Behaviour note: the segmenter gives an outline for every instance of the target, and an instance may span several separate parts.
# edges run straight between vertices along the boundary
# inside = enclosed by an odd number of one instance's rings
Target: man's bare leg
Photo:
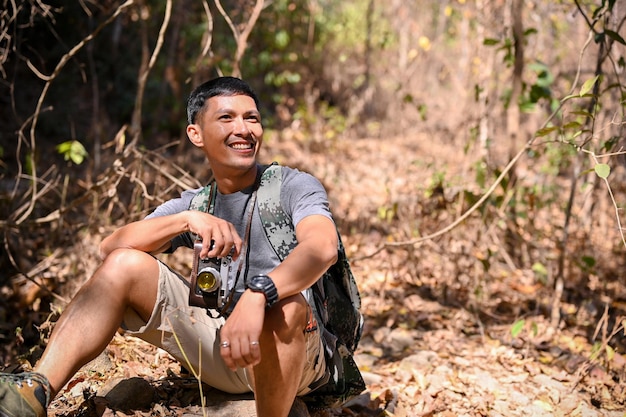
[[[260,342],[261,352],[261,361],[253,370],[255,390],[256,409],[258,417],[287,417],[296,396],[303,372],[306,360],[306,352],[304,329],[306,325],[307,305],[304,299],[300,294],[283,300],[266,312],[264,327]]]
[[[52,388],[51,399],[56,395],[82,366],[99,355],[106,347],[121,324],[124,313],[128,308],[133,308],[146,321],[151,314],[157,297],[159,270],[157,260],[150,255],[140,251],[128,249],[118,249],[109,255],[91,279],[82,287],[62,314],[55,326],[48,344],[40,360],[33,370],[46,376]]]

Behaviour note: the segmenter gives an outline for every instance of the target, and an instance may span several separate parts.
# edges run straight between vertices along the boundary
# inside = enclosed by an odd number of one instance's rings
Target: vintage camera
[[[213,309],[220,311],[224,305],[229,292],[228,283],[228,272],[230,263],[232,260],[230,256],[222,258],[201,258],[200,253],[202,246],[201,242],[194,243],[194,257],[192,270],[190,280],[190,285],[189,305]]]

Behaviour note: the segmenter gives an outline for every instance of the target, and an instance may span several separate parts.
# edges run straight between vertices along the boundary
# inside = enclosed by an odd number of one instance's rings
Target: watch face
[[[251,288],[258,289],[262,289],[263,285],[263,281],[262,277],[253,277],[250,282],[249,285]]]
[[[255,276],[251,278],[248,284],[248,288],[253,291],[257,292],[261,292],[265,295],[267,302],[267,306],[270,307],[276,302],[278,301],[278,295],[275,287],[270,277],[262,275],[258,276]]]

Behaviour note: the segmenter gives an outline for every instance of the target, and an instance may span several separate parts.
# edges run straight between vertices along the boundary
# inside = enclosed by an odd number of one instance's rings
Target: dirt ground
[[[363,139],[339,143],[325,154],[289,145],[289,141],[268,141],[265,157],[312,171],[327,187],[362,294],[365,329],[355,357],[367,383],[367,391],[339,409],[317,412],[316,416],[507,416],[587,416],[626,417],[626,359],[617,348],[608,367],[598,361],[590,361],[593,347],[586,327],[563,326],[547,341],[548,318],[525,310],[529,299],[541,300],[545,295],[533,286],[525,271],[504,271],[498,278],[480,276],[484,273],[474,265],[465,265],[466,256],[451,256],[461,253],[478,259],[486,241],[470,230],[451,231],[446,238],[407,247],[380,249],[384,242],[405,240],[430,233],[452,222],[459,212],[449,208],[457,188],[468,185],[472,162],[452,144],[432,143],[431,138],[410,139],[400,137]],[[180,374],[180,367],[167,354],[120,333],[98,360],[84,368],[53,403],[49,416],[202,416],[197,382]],[[218,400],[219,408],[204,407],[205,415],[254,415],[248,399],[225,399],[204,386],[203,393]],[[526,315],[526,328],[515,338],[510,330],[518,314]],[[484,311],[497,302],[497,306],[511,305],[498,321]],[[433,180],[440,173],[454,180],[440,191]],[[471,295],[479,284],[485,288],[482,305],[477,305]],[[110,393],[117,383],[135,381],[114,398]],[[184,264],[188,259],[171,257],[171,262]]]

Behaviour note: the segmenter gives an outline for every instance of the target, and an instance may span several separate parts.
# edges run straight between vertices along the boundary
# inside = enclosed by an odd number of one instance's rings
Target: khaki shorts
[[[225,318],[210,318],[204,309],[188,306],[189,290],[189,282],[162,262],[158,261],[160,269],[159,284],[156,304],[149,321],[145,322],[130,308],[124,315],[123,326],[129,334],[140,338],[166,351],[187,368],[191,365],[194,370],[201,368],[200,375],[203,382],[215,388],[230,393],[243,393],[252,391],[251,374],[240,368],[233,372],[227,367],[220,354],[219,339],[219,329],[223,326]],[[325,361],[319,329],[305,331],[306,351],[301,352],[308,357],[298,391],[298,396],[310,392],[309,385],[321,378],[325,371]]]

